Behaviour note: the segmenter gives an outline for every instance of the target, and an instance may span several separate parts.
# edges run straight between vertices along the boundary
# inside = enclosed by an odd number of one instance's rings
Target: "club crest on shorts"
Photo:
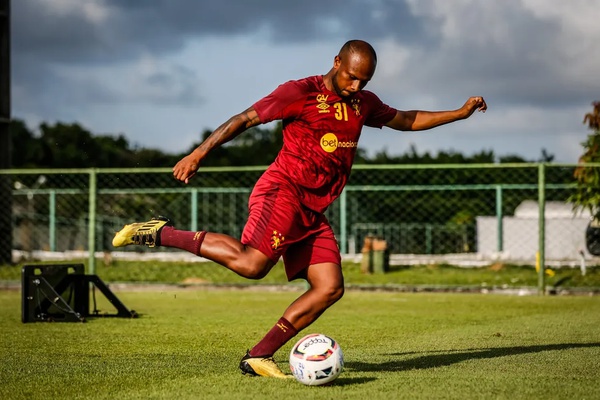
[[[277,250],[283,242],[284,242],[285,238],[282,234],[276,230],[274,230],[271,239],[271,245],[272,249]]]

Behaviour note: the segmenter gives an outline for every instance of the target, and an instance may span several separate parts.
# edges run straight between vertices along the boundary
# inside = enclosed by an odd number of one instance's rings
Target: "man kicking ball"
[[[174,178],[187,184],[197,172],[203,159],[215,148],[233,139],[249,128],[276,120],[283,120],[283,145],[276,159],[261,176],[254,187],[249,199],[249,215],[240,240],[220,233],[177,230],[168,219],[160,218],[146,222],[127,225],[114,236],[113,245],[119,247],[133,244],[179,248],[213,261],[246,278],[260,280],[282,257],[288,280],[306,279],[309,289],[293,302],[263,338],[242,357],[239,368],[246,374],[286,378],[273,359],[274,353],[298,333],[310,325],[326,310],[343,296],[344,286],[340,252],[331,226],[323,212],[340,195],[348,179],[363,125],[380,128],[384,126],[401,131],[425,130],[470,117],[475,110],[484,111],[488,108],[482,97],[471,97],[459,109],[447,111],[401,111],[384,104],[374,93],[363,90],[374,74],[378,58],[372,46],[360,39],[346,42],[333,60],[333,65],[328,73],[287,82],[243,112],[235,115],[219,127],[191,153],[179,161],[173,169]]]

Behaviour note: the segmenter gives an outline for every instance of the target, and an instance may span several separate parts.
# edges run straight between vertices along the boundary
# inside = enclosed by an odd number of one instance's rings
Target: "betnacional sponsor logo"
[[[329,153],[335,152],[338,148],[355,148],[358,146],[358,142],[350,141],[339,141],[336,135],[332,133],[328,133],[322,136],[320,140],[320,144],[323,150]]]

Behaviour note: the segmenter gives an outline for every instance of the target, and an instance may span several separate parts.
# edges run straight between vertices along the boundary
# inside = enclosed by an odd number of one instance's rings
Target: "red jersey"
[[[276,120],[283,120],[283,146],[276,159],[260,179],[291,183],[297,189],[302,205],[321,213],[340,195],[349,177],[363,125],[380,128],[395,117],[396,110],[383,103],[374,93],[362,90],[346,100],[326,88],[321,75],[283,83],[271,93],[253,105],[262,123],[266,123]]]

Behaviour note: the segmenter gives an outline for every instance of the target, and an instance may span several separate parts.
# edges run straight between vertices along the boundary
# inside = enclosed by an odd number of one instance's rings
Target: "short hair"
[[[339,55],[341,58],[344,53],[348,54],[355,53],[366,54],[372,57],[373,61],[377,64],[377,57],[376,53],[374,49],[368,42],[361,40],[348,40],[342,47],[339,52]]]

